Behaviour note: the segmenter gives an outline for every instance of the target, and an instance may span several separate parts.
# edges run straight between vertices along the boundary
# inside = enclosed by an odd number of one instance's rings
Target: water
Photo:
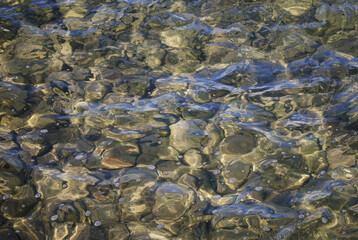
[[[198,1],[100,1],[62,0],[34,1],[3,0],[0,6],[0,239],[203,239],[357,239],[358,187],[357,155],[358,145],[357,85],[358,67],[358,44],[357,37],[358,5],[354,0]]]

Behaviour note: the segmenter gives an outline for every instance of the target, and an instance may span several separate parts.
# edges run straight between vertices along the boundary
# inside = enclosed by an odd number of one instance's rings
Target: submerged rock
[[[221,144],[220,146],[220,150],[222,153],[231,155],[244,154],[251,152],[256,146],[257,145],[255,137],[249,133],[244,132],[238,134],[234,136],[230,136],[224,139]]]
[[[170,138],[170,144],[180,152],[182,153],[191,148],[201,148],[201,143],[206,137],[203,128],[206,124],[200,120],[182,120],[170,126],[171,133]]]
[[[155,198],[156,201],[153,210],[154,217],[163,220],[174,220],[179,218],[184,215],[184,213],[188,210],[192,203],[195,198],[195,194],[193,190],[173,183],[163,183],[156,189]]]

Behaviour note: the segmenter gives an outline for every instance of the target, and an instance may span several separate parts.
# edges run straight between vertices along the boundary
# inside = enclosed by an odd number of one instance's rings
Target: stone
[[[102,167],[108,169],[118,169],[122,168],[131,167],[135,165],[136,159],[136,154],[139,154],[139,149],[137,145],[133,143],[122,143],[109,138],[100,141],[95,150],[90,157],[89,161],[87,164],[88,167],[95,168]]]
[[[299,141],[298,139],[297,145],[299,148],[298,153],[302,154],[303,155],[313,154],[315,152],[320,150],[320,148],[317,142],[317,139],[311,136],[307,136],[303,138],[302,137]]]
[[[86,98],[89,101],[94,101],[102,99],[107,93],[109,93],[111,86],[109,83],[103,82],[93,82],[89,83],[85,86]]]
[[[141,150],[144,154],[148,154],[149,155],[154,156],[162,160],[175,160],[179,159],[177,158],[179,154],[173,147],[169,146],[169,139],[166,137],[161,137],[160,135],[156,134],[148,136],[144,137],[139,140]]]
[[[20,27],[20,23],[11,18],[9,18],[4,15],[0,17],[0,24],[2,27],[0,30],[0,34],[2,37],[0,40],[0,45],[1,45],[5,42],[11,40],[16,37],[17,34]]]
[[[34,113],[28,120],[28,125],[31,127],[39,130],[49,128],[53,126],[56,126],[56,122],[55,118],[52,117],[50,113],[44,114],[40,114]]]
[[[94,225],[97,221],[101,221],[101,225],[108,226],[118,221],[121,213],[121,210],[116,208],[116,204],[113,204],[113,199],[111,203],[104,203],[101,201],[90,199],[86,199],[85,203],[86,207],[91,213],[89,217]]]
[[[3,115],[1,118],[0,124],[10,129],[11,130],[17,130],[21,128],[25,125],[25,120],[21,118],[10,116],[12,115]]]
[[[170,126],[171,133],[169,138],[170,140],[170,145],[177,149],[181,153],[183,153],[189,149],[194,148],[201,148],[201,143],[206,137],[203,128],[205,124],[202,120],[182,120]]]
[[[137,96],[142,97],[146,95],[150,87],[151,77],[147,76],[134,76],[129,75],[121,77],[121,80],[116,82],[115,84],[115,88],[116,88],[118,92],[128,94],[133,96]]]
[[[163,220],[172,220],[177,219],[184,215],[185,212],[190,208],[191,204],[195,198],[195,192],[189,188],[173,183],[162,183],[157,189],[155,195],[155,199],[156,201],[153,210],[153,214],[154,216]]]
[[[330,164],[330,168],[333,169],[334,169],[338,167],[351,167],[356,165],[356,163],[357,159],[355,154],[345,154],[345,151],[339,148],[334,148],[327,151],[327,159]]]
[[[22,149],[29,152],[31,156],[36,156],[41,155],[45,153],[49,150],[49,145],[48,147],[47,143],[44,138],[40,135],[34,132],[35,133],[32,133],[20,136],[19,140],[18,140]]]
[[[117,224],[110,229],[109,228],[108,235],[108,239],[111,240],[125,240],[129,238],[130,234],[128,230],[124,224]]]
[[[89,194],[87,187],[96,183],[98,179],[88,174],[88,170],[81,167],[73,167],[60,171],[52,168],[42,167],[34,170],[32,182],[36,183],[37,189],[37,193],[41,193],[42,199],[56,199],[60,201],[74,201],[88,196]],[[77,194],[72,194],[75,192]]]
[[[105,130],[105,135],[109,138],[111,138],[118,141],[128,141],[138,139],[144,137],[145,135],[143,132],[135,130],[130,130],[122,129],[124,130],[113,128],[111,129]]]
[[[256,146],[257,145],[255,137],[251,134],[250,133],[242,132],[234,136],[230,136],[224,139],[220,145],[220,151],[225,154],[233,155],[242,154],[246,154],[252,151]]]
[[[245,181],[252,170],[252,166],[250,164],[243,162],[239,160],[233,160],[235,161],[231,161],[229,165],[225,166],[225,167],[222,172],[226,185],[228,185],[231,190],[235,190],[236,189]]]
[[[34,191],[30,185],[26,184],[26,185],[16,187],[14,192],[12,196],[1,204],[1,208],[6,216],[7,219],[14,219],[26,216],[32,209],[35,205],[37,202]]]
[[[0,229],[0,237],[1,239],[14,240],[18,240],[19,238],[17,236],[16,232],[12,229],[8,229],[4,228],[6,229]]]
[[[157,165],[157,172],[160,177],[168,179],[173,179],[171,180],[177,181],[180,177],[184,173],[189,171],[189,168],[187,166],[183,166],[179,161],[160,161]]]
[[[218,110],[219,106],[216,104],[208,104],[206,105],[190,105],[182,108],[182,115],[184,119],[203,119],[203,120],[211,118]]]
[[[189,149],[189,150],[185,152],[184,157],[184,162],[188,165],[192,167],[197,168],[203,167],[203,163],[208,161],[209,160],[198,152],[198,150],[193,149]]]
[[[24,112],[28,109],[28,105],[26,102],[27,93],[19,87],[14,84],[12,84],[4,82],[0,82],[0,113],[3,112],[11,115],[14,116],[18,115]]]
[[[57,156],[53,153],[51,152],[49,152],[45,154],[39,157],[38,156],[36,160],[39,165],[55,165],[57,164],[59,160]]]
[[[278,6],[289,12],[291,14],[295,16],[300,16],[306,13],[312,6],[312,1],[310,0],[299,1],[299,2],[292,0],[286,1],[280,0],[274,3],[278,5]]]
[[[141,219],[145,216],[152,213],[152,209],[154,205],[154,195],[155,187],[157,176],[154,171],[148,169],[140,168],[129,168],[124,171],[119,177],[120,187],[122,193],[118,202],[118,206],[122,211],[121,219],[126,220],[130,220],[132,221]]]

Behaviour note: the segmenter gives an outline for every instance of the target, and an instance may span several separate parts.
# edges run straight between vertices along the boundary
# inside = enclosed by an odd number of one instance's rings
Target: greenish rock
[[[228,108],[223,112],[223,116],[226,117],[234,117],[238,119],[243,122],[271,122],[276,120],[275,114],[258,105],[249,103],[232,103],[234,104],[230,104]]]
[[[20,239],[27,239],[42,240],[46,239],[45,232],[44,234],[44,229],[41,225],[40,227],[35,225],[33,221],[27,219],[23,219],[21,220],[15,221],[13,227],[14,229],[18,230],[17,235],[18,235]]]
[[[105,82],[89,82],[85,87],[86,96],[86,100],[90,101],[94,101],[102,99],[110,90],[111,89],[111,85]]]
[[[57,156],[53,153],[51,152],[49,152],[41,156],[36,158],[37,163],[41,165],[55,165],[57,164],[59,160]]]
[[[197,168],[203,167],[203,163],[208,161],[209,160],[198,152],[198,150],[193,149],[189,149],[189,150],[185,152],[184,157],[184,162],[188,165],[192,167]]]
[[[17,130],[21,128],[25,125],[25,120],[21,118],[10,116],[12,115],[3,115],[1,118],[0,124],[5,127],[10,129],[11,130]]]
[[[327,150],[327,159],[330,165],[330,169],[334,169],[338,167],[352,167],[356,165],[357,158],[355,154],[346,154],[344,150],[339,148],[335,148]]]
[[[50,147],[42,136],[34,132],[33,132],[19,137],[18,141],[22,149],[29,152],[31,156],[37,156],[41,155],[45,153],[49,150],[49,146]]]
[[[108,239],[111,240],[125,240],[129,238],[130,234],[129,230],[127,228],[124,224],[117,224],[110,229],[109,228],[108,235]]]
[[[298,153],[305,155],[307,154],[311,154],[315,152],[320,150],[320,148],[317,142],[317,139],[313,137],[308,137],[302,138],[297,142],[297,146],[299,147]]]
[[[155,191],[155,187],[157,176],[153,170],[146,169],[140,168],[129,168],[124,171],[121,175],[119,179],[121,192],[121,195],[118,201],[118,206],[122,211],[121,219],[133,221],[138,220],[142,218],[151,213],[154,203],[154,197],[153,192]]]
[[[16,233],[13,229],[7,228],[9,229],[3,228],[5,229],[0,229],[0,238],[2,239],[15,240],[19,240],[19,239]]]
[[[85,203],[87,211],[90,211],[90,216],[86,217],[91,220],[92,224],[95,224],[96,221],[101,221],[101,225],[108,226],[112,224],[113,223],[118,222],[119,219],[121,214],[121,210],[116,208],[116,205],[112,203],[103,203],[102,201],[98,201],[90,199],[91,200],[86,200]]]
[[[4,167],[6,168],[8,167],[12,169],[10,170],[14,170],[17,172],[21,172],[25,167],[26,166],[22,160],[21,157],[17,156],[9,155],[0,155],[0,159],[4,165],[4,163],[5,163]],[[3,150],[2,148],[1,150]]]
[[[206,105],[190,105],[182,108],[182,114],[183,118],[187,120],[190,119],[203,119],[203,120],[211,118],[217,111],[218,109],[218,105],[213,104],[210,104]]]
[[[17,34],[20,27],[20,24],[16,21],[10,18],[5,18],[7,17],[3,16],[0,19],[0,24],[1,28],[0,30],[0,34],[2,37],[0,41],[0,44],[2,44],[7,41],[11,40],[16,37]]]
[[[4,215],[8,219],[16,219],[21,217],[25,217],[30,212],[37,202],[37,200],[35,197],[34,191],[31,186],[26,184],[22,186],[18,186],[12,196],[8,199],[7,199],[2,203],[0,208],[2,209]]]
[[[17,147],[17,145],[14,140],[14,136],[13,134],[1,133],[0,134],[0,148],[2,151],[9,150],[13,149]]]
[[[141,150],[144,154],[148,154],[149,155],[154,156],[162,160],[177,160],[179,154],[173,147],[169,146],[169,139],[165,137],[160,137],[160,135],[156,134],[157,135],[152,135],[144,137],[139,140]]]
[[[127,76],[123,76],[120,80],[115,83],[115,88],[118,92],[128,94],[134,96],[144,97],[146,94],[149,94],[148,91],[149,90],[152,78],[148,76],[145,75],[141,76],[132,76],[128,75]]]
[[[298,2],[294,0],[285,1],[281,0],[277,1],[274,3],[276,4],[283,9],[291,14],[295,16],[300,16],[306,13],[312,6],[312,1],[310,0],[306,0]]]
[[[170,239],[173,237],[173,233],[165,229],[167,226],[160,223],[157,223],[153,221],[151,222],[138,222],[132,221],[127,224],[127,227],[131,233],[131,236],[135,239],[147,239],[152,237],[150,236],[155,236],[156,238],[163,239]]]
[[[160,177],[167,179],[171,179],[175,181],[177,181],[180,177],[182,175],[187,172],[189,172],[189,168],[187,166],[183,166],[180,161],[160,161],[157,165],[157,172]]]
[[[181,154],[191,148],[201,148],[201,143],[206,137],[203,128],[206,124],[200,120],[182,120],[170,126],[171,133],[169,138],[170,140],[170,145],[177,149]]]
[[[178,181],[178,183],[185,186],[197,191],[199,187],[199,179],[196,177],[192,175],[188,174],[183,174]]]
[[[43,199],[56,199],[64,201],[72,200],[72,201],[80,199],[88,196],[89,194],[87,187],[96,183],[98,179],[88,174],[88,170],[80,167],[72,167],[61,171],[49,168],[43,167],[34,170],[33,177],[33,181],[37,183],[37,192],[40,193]],[[72,193],[76,192],[76,194]]]
[[[177,219],[184,215],[184,214],[190,207],[192,203],[195,198],[195,192],[192,190],[186,187],[172,183],[163,183],[156,189],[155,196],[155,204],[153,209],[153,213],[154,217],[159,218],[162,220],[172,220]]]
[[[236,189],[245,181],[252,170],[252,166],[250,164],[243,162],[239,160],[236,160],[231,162],[223,169],[222,174],[224,178],[226,185],[228,185],[231,190],[235,190]]]
[[[22,59],[39,59],[46,58],[48,54],[46,49],[45,47],[40,45],[24,44],[20,44],[18,45],[17,45],[15,50],[16,52],[16,57]]]
[[[251,134],[246,132],[241,132],[243,133],[239,133],[236,135],[225,138],[220,145],[220,151],[225,154],[233,155],[242,154],[246,154],[252,151],[256,146],[257,145],[255,137]]]
[[[34,113],[28,120],[28,125],[31,127],[39,130],[44,129],[51,127],[56,126],[56,119],[49,114],[40,114]]]
[[[122,130],[114,128],[110,129],[105,131],[105,135],[109,138],[111,138],[117,141],[129,141],[141,138],[145,136],[145,135],[143,132],[134,130]]]
[[[26,102],[27,93],[19,87],[13,84],[8,83],[4,82],[0,82],[0,112],[6,113],[11,115],[14,116],[18,115],[24,112],[28,109],[28,105]]]

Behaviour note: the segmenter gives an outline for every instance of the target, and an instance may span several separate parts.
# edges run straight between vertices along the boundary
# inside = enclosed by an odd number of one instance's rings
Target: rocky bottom
[[[357,162],[358,140],[358,38],[357,34],[358,6],[356,0],[244,0],[240,1],[98,0],[57,0],[31,1],[5,0],[0,2],[0,239],[19,240],[107,240],[175,239],[179,240],[274,239],[358,239],[358,177]]]

